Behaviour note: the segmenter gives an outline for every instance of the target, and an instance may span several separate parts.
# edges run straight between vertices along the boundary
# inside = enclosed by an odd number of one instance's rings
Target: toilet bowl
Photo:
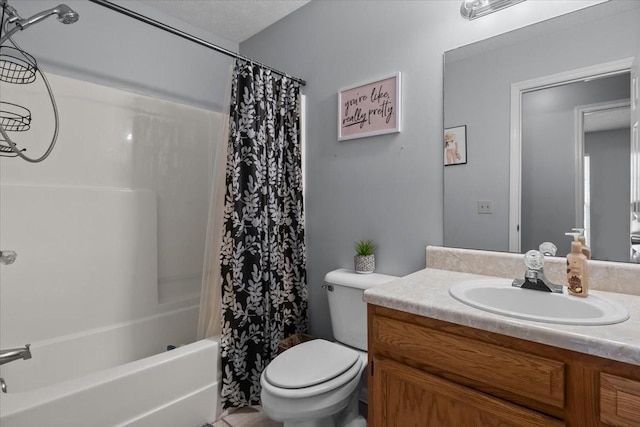
[[[284,422],[285,427],[301,426],[310,427],[319,427],[366,426],[366,422],[358,413],[359,386],[367,363],[367,354],[334,342],[318,339],[295,346],[275,358],[263,372],[261,376],[262,391],[261,396],[263,410],[273,420]]]
[[[332,327],[336,343],[320,339],[302,343],[287,350],[275,358],[261,374],[261,398],[263,410],[273,420],[284,422],[284,427],[366,427],[366,421],[359,413],[359,396],[366,380],[367,352],[367,307],[363,300],[363,292],[370,287],[396,279],[396,277],[374,273],[362,275],[346,269],[338,269],[325,274],[325,283]]]

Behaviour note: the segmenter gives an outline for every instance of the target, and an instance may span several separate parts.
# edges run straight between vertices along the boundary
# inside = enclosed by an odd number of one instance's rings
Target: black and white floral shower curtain
[[[293,334],[306,332],[308,328],[306,270],[302,185],[300,125],[300,85],[286,77],[277,76],[254,64],[236,61],[232,84],[223,239],[221,255],[222,297],[222,399],[224,407],[240,407],[260,403],[260,373],[276,355],[279,341]]]

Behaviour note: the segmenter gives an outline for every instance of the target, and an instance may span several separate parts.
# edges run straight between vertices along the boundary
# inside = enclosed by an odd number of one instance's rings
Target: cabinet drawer
[[[566,423],[537,412],[496,398],[429,374],[420,370],[386,359],[375,359],[374,388],[379,391],[378,400],[374,400],[372,418],[369,425],[377,427],[406,427],[421,426],[455,427],[462,426],[503,427],[564,427]]]
[[[496,388],[517,395],[533,399],[560,409],[564,408],[564,363],[487,343],[384,317],[376,316],[372,323],[373,330],[371,335],[374,345],[417,362],[467,378],[492,388]]]
[[[640,427],[640,382],[604,373],[600,373],[600,417],[601,421],[614,426],[620,426],[627,427],[631,426]]]

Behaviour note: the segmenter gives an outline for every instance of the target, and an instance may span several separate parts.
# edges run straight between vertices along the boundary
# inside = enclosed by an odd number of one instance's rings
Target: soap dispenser
[[[588,293],[588,281],[587,258],[582,251],[582,245],[579,239],[580,233],[565,233],[566,235],[573,236],[574,240],[571,244],[571,252],[566,256],[567,268],[567,275],[568,291],[570,295],[583,297],[587,297]]]
[[[591,251],[589,247],[587,246],[586,242],[586,238],[584,234],[584,228],[572,228],[572,231],[579,233],[578,239],[582,245],[582,253],[588,258],[586,259],[591,259]]]

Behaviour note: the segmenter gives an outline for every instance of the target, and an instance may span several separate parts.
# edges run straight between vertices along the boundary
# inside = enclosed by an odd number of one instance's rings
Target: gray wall
[[[80,14],[80,20],[70,25],[64,25],[51,17],[16,34],[13,39],[25,50],[34,56],[45,71],[196,106],[220,111],[226,103],[224,96],[229,81],[231,59],[225,56],[85,0],[64,0],[68,5]],[[239,50],[237,44],[197,29],[183,22],[165,15],[134,0],[116,2],[125,7],[175,27],[233,51]],[[58,5],[60,0],[9,0],[23,18]]]
[[[552,241],[558,248],[558,255],[563,256],[570,252],[570,239],[564,234],[577,226],[575,208],[575,178],[576,174],[574,160],[576,151],[575,142],[575,107],[610,101],[628,99],[630,91],[630,80],[629,73],[585,82],[578,82],[525,93],[522,98],[522,148],[521,183],[521,248],[522,252],[537,248],[541,242]],[[624,198],[627,208],[629,196],[629,177],[627,168],[627,174],[622,183],[609,186],[609,192]],[[592,182],[602,185],[611,184],[611,180],[599,181],[601,174],[592,175]],[[627,156],[622,159],[629,164],[629,140],[626,140]],[[593,258],[602,259],[603,252],[599,251]],[[598,236],[593,236],[593,241],[597,241]],[[626,189],[620,185],[625,183]]]
[[[513,83],[633,56],[640,45],[640,2],[610,2],[558,19],[560,26],[547,22],[493,40],[447,53],[445,68],[445,127],[467,124],[467,165],[445,168],[444,215],[444,244],[448,246],[508,251],[509,199],[510,90]],[[493,200],[495,212],[491,215],[477,214],[477,200]]]
[[[585,134],[585,153],[590,155],[591,169],[591,218],[592,240],[591,246],[592,256],[598,259],[613,261],[629,261],[630,207],[630,184],[629,180],[630,168],[630,129],[619,129],[610,131],[590,132]],[[613,187],[619,190],[612,191]]]
[[[307,99],[306,150],[306,212],[311,329],[314,334],[330,338],[331,332],[326,296],[321,287],[325,273],[336,268],[353,268],[353,245],[356,240],[370,238],[378,242],[376,272],[398,275],[405,275],[425,267],[425,245],[442,244],[443,162],[442,138],[442,54],[446,50],[504,32],[541,19],[540,6],[531,1],[475,21],[466,21],[459,16],[460,3],[455,1],[323,1],[315,0],[242,44],[240,52],[309,81],[304,90]],[[403,129],[401,133],[337,142],[337,94],[339,89],[397,71],[403,72]],[[546,12],[563,3],[575,6],[577,2],[555,2],[546,6]]]

